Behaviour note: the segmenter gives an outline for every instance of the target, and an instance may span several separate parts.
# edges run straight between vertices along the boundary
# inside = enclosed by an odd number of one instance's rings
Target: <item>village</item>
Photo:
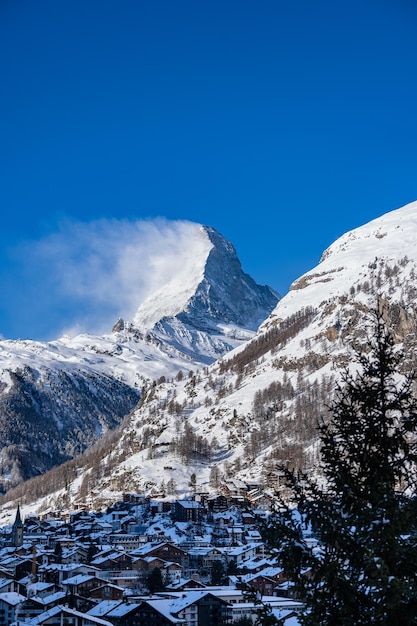
[[[294,597],[291,586],[274,556],[266,547],[259,531],[259,522],[267,515],[271,504],[266,496],[237,479],[223,485],[222,494],[214,495],[195,492],[183,499],[165,500],[134,493],[123,493],[123,499],[101,512],[90,511],[85,507],[69,512],[50,511],[23,519],[18,505],[14,525],[0,529],[0,625],[91,626],[220,626],[224,624],[244,625],[259,623],[260,613],[266,610],[287,626],[297,626],[297,615],[304,605]]]

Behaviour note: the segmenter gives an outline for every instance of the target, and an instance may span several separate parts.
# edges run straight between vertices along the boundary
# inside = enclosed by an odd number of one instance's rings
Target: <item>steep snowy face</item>
[[[402,300],[405,304],[412,296],[417,273],[417,202],[413,202],[346,233],[332,244],[323,254],[319,264],[294,282],[289,293],[280,301],[268,320],[263,325],[264,329],[293,314],[305,307],[324,308],[325,303],[339,303],[340,298],[369,305],[373,301],[375,307],[375,295],[383,296],[392,302]]]
[[[322,262],[329,260],[335,255],[357,266],[362,266],[364,261],[383,256],[387,257],[400,258],[407,252],[415,255],[415,237],[417,230],[417,201],[386,214],[360,227],[348,232],[338,239],[323,253]]]
[[[203,278],[207,259],[213,244],[209,238],[205,228],[197,224],[189,224],[189,241],[187,247],[179,253],[177,261],[172,268],[172,274],[168,276],[165,284],[150,296],[141,304],[134,317],[133,322],[134,326],[143,331],[152,329],[155,324],[165,317],[173,317],[185,309]],[[157,265],[154,271],[158,271]]]
[[[280,296],[270,287],[258,285],[249,275],[244,273],[233,245],[212,228],[204,227],[207,236],[212,243],[212,247],[206,261],[204,276],[190,300],[186,309],[179,317],[185,322],[197,326],[210,322],[231,324],[255,331],[275,305]]]
[[[267,318],[279,299],[278,295],[271,287],[257,285],[251,277],[243,272],[234,247],[215,230],[206,226],[190,225],[190,241],[186,250],[181,251],[180,258],[167,282],[142,304],[134,317],[133,326],[184,354],[200,363],[210,363],[238,345],[252,337],[261,322]]]
[[[212,228],[193,224],[187,249],[183,251],[174,271],[165,284],[148,298],[139,308],[133,320],[134,326],[142,331],[151,330],[159,321],[177,316],[184,322],[202,331],[219,323],[231,324],[251,330],[255,330],[271,311],[280,297],[271,287],[257,285],[253,279],[242,271],[241,265],[233,245]]]

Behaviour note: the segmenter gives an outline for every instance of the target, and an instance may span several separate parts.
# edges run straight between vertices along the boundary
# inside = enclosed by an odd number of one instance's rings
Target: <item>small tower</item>
[[[20,509],[20,503],[17,508],[16,517],[12,527],[12,545],[17,548],[23,544],[23,529],[24,525],[21,518]]]

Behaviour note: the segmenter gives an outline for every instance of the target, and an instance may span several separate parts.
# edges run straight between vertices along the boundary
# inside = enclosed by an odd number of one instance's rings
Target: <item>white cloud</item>
[[[199,228],[199,224],[183,221],[169,221],[161,218],[153,221],[102,220],[87,223],[64,221],[57,231],[40,240],[27,243],[19,250],[28,280],[34,282],[39,300],[36,304],[37,314],[44,304],[45,312],[61,309],[65,313],[61,322],[60,331],[69,333],[84,331],[97,333],[108,332],[119,316],[130,321],[145,298],[164,284],[181,268],[183,250]]]

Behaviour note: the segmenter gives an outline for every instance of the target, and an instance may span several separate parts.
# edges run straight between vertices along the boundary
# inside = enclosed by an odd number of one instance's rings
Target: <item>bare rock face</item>
[[[255,331],[268,316],[279,300],[279,296],[271,287],[258,285],[248,274],[244,273],[234,247],[216,231],[208,227],[204,228],[213,246],[207,258],[204,277],[190,301],[186,311],[180,314],[179,318],[185,322],[198,328],[199,322],[201,326],[209,320],[215,323],[229,323],[246,329]]]
[[[201,278],[182,308],[176,315],[164,315],[148,330],[150,334],[160,339],[163,343],[183,352],[196,362],[207,364],[211,363],[238,345],[252,337],[259,326],[268,316],[281,298],[271,287],[258,285],[248,274],[244,273],[233,245],[212,228],[206,226],[201,228],[208,243],[206,256]],[[141,309],[146,312],[146,302]],[[137,321],[142,320],[139,314]]]
[[[119,318],[112,328],[112,332],[115,333],[123,331],[125,328],[125,323],[123,319],[121,318]]]
[[[109,376],[77,371],[70,372],[36,369],[27,366],[9,373],[9,384],[0,395],[0,424],[1,442],[0,461],[2,472],[0,479],[0,493],[22,481],[42,473],[82,452],[96,441],[99,436],[117,425],[126,414],[134,408],[139,399],[139,392]]]

